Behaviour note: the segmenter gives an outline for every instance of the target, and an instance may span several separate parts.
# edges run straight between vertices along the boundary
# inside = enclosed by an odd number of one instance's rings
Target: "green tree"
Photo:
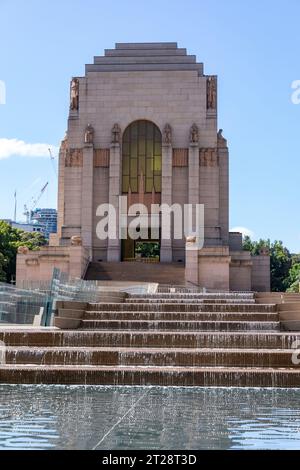
[[[0,251],[0,282],[4,282],[6,281],[6,277],[5,268],[7,263],[5,258],[3,254]]]
[[[1,269],[6,275],[1,277],[9,283],[16,272],[16,255],[19,246],[27,246],[31,250],[37,250],[41,246],[46,244],[46,239],[40,232],[27,232],[12,227],[4,221],[0,221],[0,270],[0,277],[1,275]]]
[[[136,243],[135,252],[136,254],[140,254],[143,258],[158,258],[159,256],[160,246],[159,248],[159,243],[155,242],[138,242]]]
[[[276,241],[272,243],[270,252],[271,258],[271,285],[273,291],[286,291],[288,286],[287,281],[292,263],[292,258],[290,253],[288,249],[284,247],[281,241]]]
[[[243,242],[243,248],[248,251],[257,256],[262,248],[268,248],[270,255],[271,283],[271,291],[285,291],[289,286],[289,272],[292,265],[292,256],[288,249],[284,247],[282,241],[277,241],[271,242],[269,239],[265,240],[261,239],[258,241],[252,241],[249,236],[245,236]]]
[[[288,277],[286,281],[287,287],[287,291],[290,292],[299,292],[300,274],[300,268],[299,255],[296,255],[292,257],[292,265],[289,271],[289,273]]]

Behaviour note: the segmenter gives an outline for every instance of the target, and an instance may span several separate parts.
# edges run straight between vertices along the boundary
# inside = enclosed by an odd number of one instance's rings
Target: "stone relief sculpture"
[[[67,149],[65,159],[65,167],[82,167],[83,161],[83,156],[82,149]]]
[[[200,151],[200,166],[207,167],[215,167],[219,166],[219,160],[217,152],[218,151],[214,148],[201,148]]]
[[[213,77],[207,77],[207,109],[216,109],[216,98],[217,90],[216,81],[216,77],[211,76]]]
[[[70,109],[73,110],[78,110],[79,108],[79,82],[78,78],[73,78],[71,82],[70,102]]]
[[[204,152],[204,166],[211,166],[211,157],[212,151],[211,153],[210,149],[206,149]]]
[[[163,131],[163,143],[167,145],[171,145],[172,141],[172,130],[170,125],[168,124],[166,124]]]
[[[82,239],[79,235],[75,235],[71,237],[71,246],[81,246],[82,244]]]
[[[188,165],[188,148],[173,148],[172,166],[175,167],[187,167]]]
[[[210,166],[214,167],[218,166],[219,162],[218,161],[218,155],[216,151],[214,149],[211,153]]]
[[[198,127],[195,123],[191,126],[190,133],[190,142],[191,144],[200,142],[199,141],[199,132]]]
[[[90,123],[89,123],[87,127],[86,128],[84,138],[84,142],[87,144],[92,144],[94,139],[94,129]]]
[[[115,123],[112,129],[112,138],[111,143],[114,144],[120,144],[121,135],[121,131],[120,126],[116,123]]]

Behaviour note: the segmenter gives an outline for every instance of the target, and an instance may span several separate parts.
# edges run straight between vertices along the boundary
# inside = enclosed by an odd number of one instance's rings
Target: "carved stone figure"
[[[82,244],[82,239],[79,235],[75,235],[71,237],[71,246],[81,246]]]
[[[121,132],[120,126],[116,123],[115,123],[112,129],[112,138],[111,142],[114,144],[120,144]]]
[[[227,145],[227,141],[223,135],[222,136],[223,130],[224,129],[219,129],[218,134],[217,132],[217,137],[218,147],[226,147]]]
[[[71,82],[70,102],[70,109],[73,110],[78,110],[79,108],[79,82],[78,78],[73,78]]]
[[[19,255],[20,254],[28,254],[29,250],[30,249],[26,246],[19,246],[17,251]]]
[[[263,247],[261,247],[260,252],[259,250],[260,255],[269,255],[270,253],[269,248],[265,246]]]
[[[64,137],[61,142],[60,150],[66,150],[68,145],[68,135],[66,130]]]
[[[86,128],[84,138],[84,142],[87,144],[92,144],[94,139],[94,129],[90,123],[89,123],[87,127]]]
[[[163,131],[163,143],[167,145],[171,145],[172,141],[172,130],[170,125],[168,124],[166,124]]]
[[[190,133],[190,142],[191,144],[200,142],[199,141],[199,134],[198,127],[195,123],[191,126]]]
[[[216,82],[216,78],[212,76],[213,77],[208,77],[207,82],[207,109],[216,109],[216,99],[217,89]]]

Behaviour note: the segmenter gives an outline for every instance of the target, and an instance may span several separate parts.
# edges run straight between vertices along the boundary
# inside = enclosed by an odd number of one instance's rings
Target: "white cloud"
[[[245,227],[239,226],[238,226],[230,229],[230,232],[240,232],[244,235],[242,236],[248,236],[253,239],[255,237],[255,233],[251,230]]]
[[[0,160],[9,158],[13,156],[30,157],[49,157],[49,147],[54,155],[58,153],[58,148],[52,145],[44,143],[27,143],[21,140],[17,139],[12,139],[0,138]]]

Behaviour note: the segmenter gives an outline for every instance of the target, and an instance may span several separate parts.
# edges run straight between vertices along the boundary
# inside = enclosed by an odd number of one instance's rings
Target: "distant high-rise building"
[[[37,223],[18,222],[10,219],[0,219],[8,224],[12,227],[27,232],[38,232],[44,234],[44,228],[41,224]]]
[[[52,208],[38,208],[33,211],[32,212],[31,217],[31,221],[38,223],[42,228],[42,232],[48,240],[50,233],[56,233],[57,229],[57,210]]]

